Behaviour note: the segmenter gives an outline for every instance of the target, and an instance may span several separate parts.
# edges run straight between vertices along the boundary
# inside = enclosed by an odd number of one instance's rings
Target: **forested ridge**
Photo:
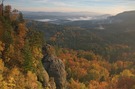
[[[24,20],[21,12],[17,10],[12,10],[10,5],[4,7],[4,14],[0,14],[0,89],[54,89],[59,88],[55,86],[54,78],[51,78],[45,69],[41,61],[43,57],[42,49],[43,45],[47,43],[50,44],[49,49],[51,55],[55,55],[62,60],[65,65],[67,80],[66,87],[61,89],[135,89],[135,59],[134,43],[132,37],[134,37],[134,31],[130,33],[130,32],[127,33],[123,32],[117,34],[113,32],[108,35],[109,31],[99,31],[91,29],[80,28],[72,26],[64,26],[38,22],[32,21],[30,24],[28,20]],[[58,63],[60,62],[59,59],[55,59]],[[51,66],[55,68],[57,66]],[[113,26],[112,24],[109,28]],[[116,37],[120,37],[119,39]]]
[[[43,58],[42,49],[43,44],[45,44],[44,39],[42,36],[41,32],[33,30],[30,30],[26,27],[25,22],[25,21],[21,12],[17,10],[16,9],[12,10],[10,5],[6,5],[8,6],[3,6],[3,13],[4,14],[0,13],[0,89],[54,89],[56,88],[51,88],[52,86],[51,82],[52,83],[54,83],[54,80],[50,80],[48,74],[44,68],[42,63],[41,60]]]

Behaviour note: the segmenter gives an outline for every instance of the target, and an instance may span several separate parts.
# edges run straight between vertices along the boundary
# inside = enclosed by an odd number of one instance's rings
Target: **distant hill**
[[[21,12],[25,15],[24,16],[30,15],[41,16],[49,15],[52,16],[96,16],[101,15],[101,14],[93,12],[34,12],[26,11]]]
[[[70,22],[75,21],[86,21],[96,19],[103,19],[109,17],[107,16],[111,16],[107,14],[107,15],[97,13],[93,12],[25,12],[24,10],[23,15],[24,13],[24,18],[26,19],[38,21],[43,22],[47,22],[57,24],[61,24]]]
[[[123,19],[124,20],[128,18],[129,19],[135,19],[134,16],[135,18],[135,11],[125,11],[125,12],[117,14],[117,15],[113,17],[116,19]]]
[[[111,17],[112,21],[116,22],[129,23],[135,23],[135,11],[126,11],[121,13],[120,13],[115,16]]]

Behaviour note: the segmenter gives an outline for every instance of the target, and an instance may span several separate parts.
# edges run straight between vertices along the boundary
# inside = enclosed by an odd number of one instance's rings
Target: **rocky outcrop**
[[[66,89],[66,74],[65,67],[63,63],[60,59],[53,55],[50,55],[48,54],[46,49],[43,49],[44,53],[44,56],[42,60],[43,65],[46,71],[48,72],[49,76],[49,77],[53,77],[56,84],[56,89]]]

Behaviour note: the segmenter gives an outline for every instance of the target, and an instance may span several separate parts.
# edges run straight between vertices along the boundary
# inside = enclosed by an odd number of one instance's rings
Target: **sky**
[[[36,11],[34,12],[38,11],[51,12],[94,12],[108,14],[115,14],[120,13],[124,11],[126,11],[135,10],[135,0],[5,0],[4,4],[9,4],[13,6],[11,7],[19,10],[22,11]]]

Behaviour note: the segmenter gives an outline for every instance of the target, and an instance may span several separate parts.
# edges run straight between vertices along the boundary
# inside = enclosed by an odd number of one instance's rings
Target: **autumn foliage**
[[[65,62],[67,73],[68,73],[67,75],[69,83],[68,85],[69,89],[134,89],[135,83],[135,74],[134,63],[129,61],[117,61],[113,63],[110,63],[101,57],[102,56],[97,55],[90,51],[75,51],[70,49],[60,48],[58,49],[56,46],[57,53],[61,59],[63,59],[64,64]],[[87,54],[86,56],[84,55]]]
[[[34,31],[34,32],[26,28],[25,21],[23,21],[23,16],[19,16],[22,14],[16,13],[12,13],[11,8],[11,6],[7,6],[5,7],[4,16],[0,16],[0,89],[43,89],[48,87],[49,86],[44,86],[45,83],[49,82],[48,76],[42,65],[41,61],[42,55],[41,48],[43,43],[44,42],[39,39],[42,38],[42,35],[37,31],[38,32]],[[14,18],[14,14],[18,14],[16,18]],[[33,34],[37,34],[35,38]],[[27,34],[31,34],[30,36]],[[32,40],[33,38],[34,40],[34,41]],[[36,38],[37,40],[34,39]],[[48,81],[45,80],[47,80],[48,78]]]

